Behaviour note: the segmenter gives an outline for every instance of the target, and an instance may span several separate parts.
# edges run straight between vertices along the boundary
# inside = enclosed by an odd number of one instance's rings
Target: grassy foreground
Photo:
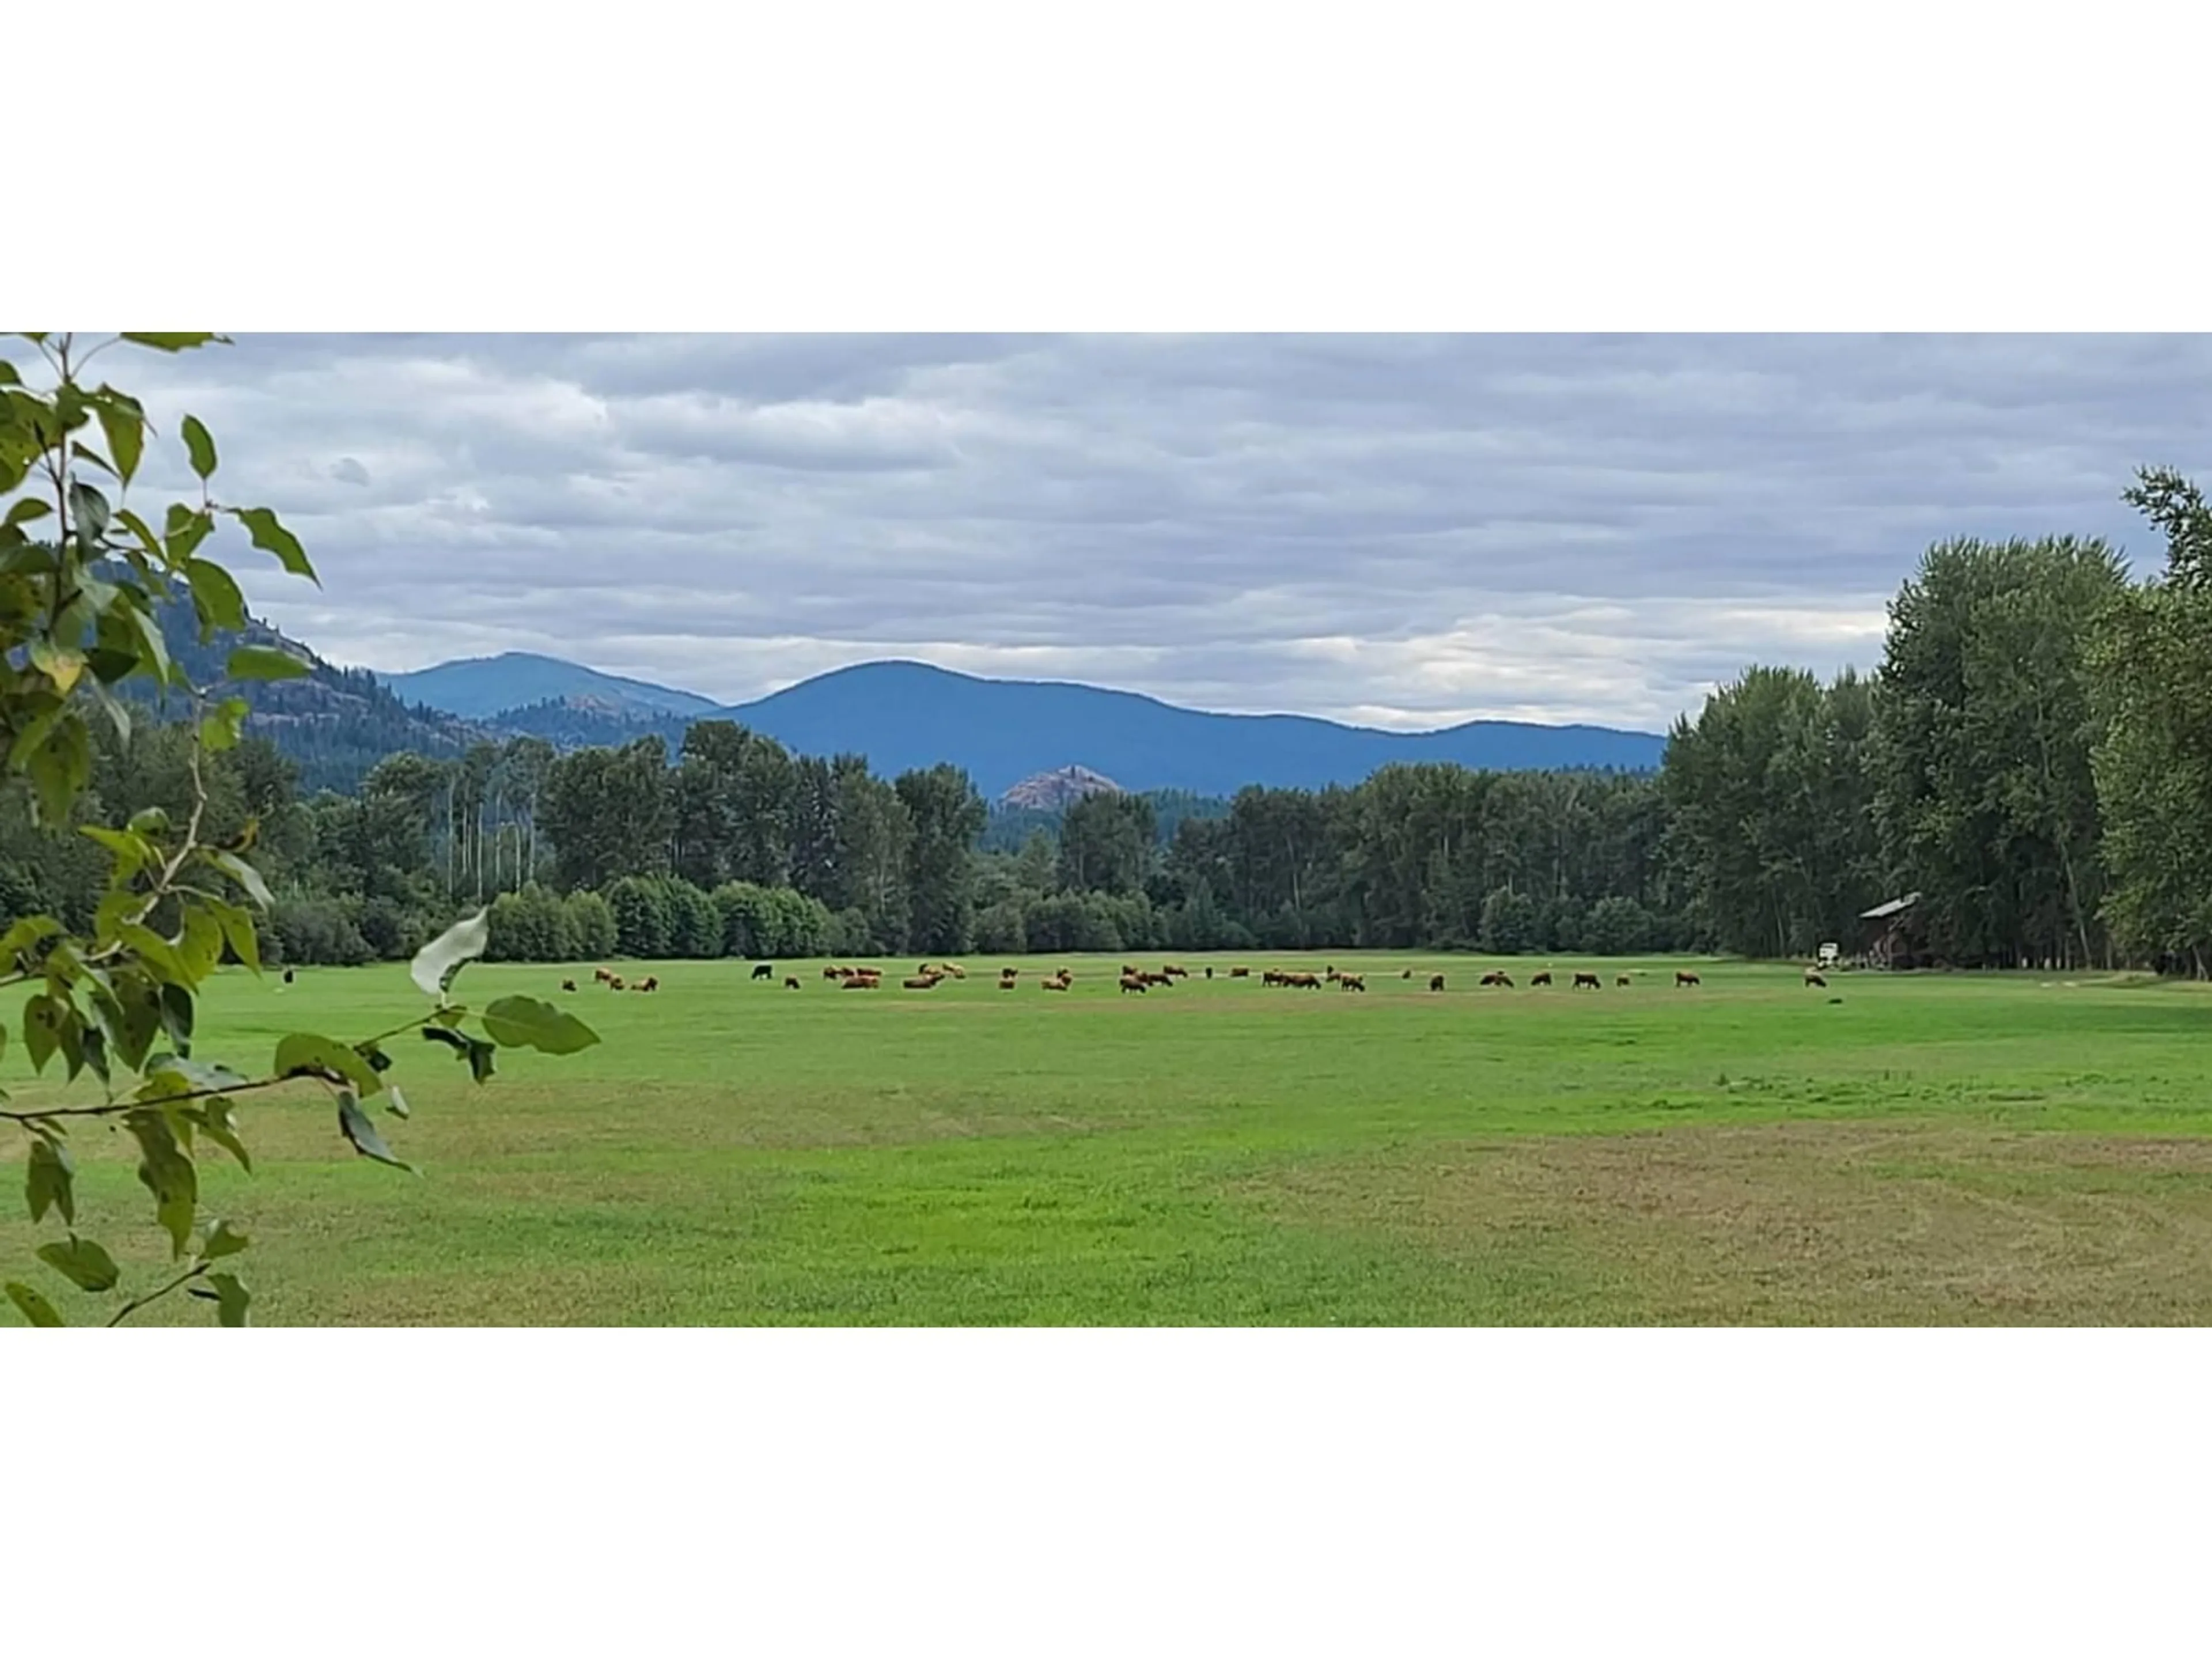
[[[1075,958],[1072,993],[1042,994],[1036,980],[1063,958],[1023,959],[1018,989],[999,991],[994,959],[925,994],[897,988],[842,993],[803,963],[756,984],[744,963],[620,964],[663,981],[651,996],[593,987],[589,969],[472,965],[459,985],[470,1002],[521,991],[573,1003],[605,1041],[566,1060],[506,1050],[486,1088],[431,1044],[398,1056],[413,1121],[384,1122],[422,1180],[356,1158],[313,1085],[240,1101],[255,1176],[214,1154],[203,1167],[203,1205],[255,1236],[242,1261],[260,1324],[1003,1323],[2203,1322],[2212,1319],[2212,1000],[2199,988],[2088,976],[1841,975],[1817,991],[1790,969],[1697,963],[1703,986],[1675,990],[1673,962],[1561,962],[1559,988],[1529,989],[1530,962],[1351,953],[1250,964],[1364,969],[1366,995],[1198,978],[1142,997],[1118,993],[1111,960]],[[305,970],[292,988],[230,969],[209,988],[198,1052],[250,1069],[286,1030],[364,1036],[420,1007],[404,967]],[[79,1218],[138,1281],[167,1255],[124,1135],[80,1128]],[[21,1138],[0,1127],[0,1272],[36,1283],[77,1323],[93,1303],[34,1260],[21,1197]],[[19,1099],[50,1097],[11,1042],[0,1075]],[[1601,968],[1601,992],[1568,990],[1569,967]],[[1510,992],[1475,985],[1492,964],[1522,981]],[[148,1316],[207,1322],[197,1303]]]

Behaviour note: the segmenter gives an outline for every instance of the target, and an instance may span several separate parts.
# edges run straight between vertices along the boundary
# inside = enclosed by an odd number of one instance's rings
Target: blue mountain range
[[[1451,762],[1479,769],[1649,769],[1657,766],[1666,743],[1661,735],[1591,726],[1479,720],[1431,732],[1389,732],[1291,714],[1245,715],[1186,709],[1136,693],[1075,684],[987,679],[912,661],[877,661],[830,672],[749,703],[720,708],[707,699],[541,656],[509,653],[380,678],[401,697],[496,728],[538,731],[570,741],[612,742],[655,731],[676,744],[695,718],[729,718],[804,755],[864,754],[879,776],[948,761],[964,769],[984,795],[994,799],[1023,779],[1073,763],[1101,772],[1127,790],[1179,789],[1224,797],[1249,784],[1307,788],[1354,784],[1389,763]]]

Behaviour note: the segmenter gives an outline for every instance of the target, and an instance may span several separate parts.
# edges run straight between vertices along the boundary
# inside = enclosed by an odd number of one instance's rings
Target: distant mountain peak
[[[623,717],[701,716],[714,714],[718,707],[710,698],[606,672],[539,653],[510,651],[490,656],[452,660],[410,672],[378,676],[398,696],[466,719],[489,720],[514,709],[550,702]]]
[[[1086,796],[1100,793],[1126,793],[1117,782],[1102,774],[1079,765],[1073,764],[1025,778],[1007,789],[1000,798],[1003,805],[1051,811],[1061,811]]]

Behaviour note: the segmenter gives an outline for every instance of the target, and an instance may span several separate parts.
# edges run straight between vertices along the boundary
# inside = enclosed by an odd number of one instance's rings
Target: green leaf
[[[457,1055],[469,1062],[475,1082],[482,1084],[493,1075],[496,1048],[494,1044],[445,1027],[430,1026],[423,1028],[422,1036],[427,1040],[442,1042],[456,1050]]]
[[[387,1085],[386,1091],[387,1109],[395,1115],[404,1120],[411,1117],[410,1109],[400,1089],[395,1085]]]
[[[381,1138],[374,1123],[349,1091],[339,1094],[339,1124],[343,1135],[360,1154],[418,1176],[420,1171],[395,1155]]]
[[[35,1072],[42,1073],[59,1045],[59,1035],[67,1013],[67,1006],[51,994],[42,994],[30,998],[24,1006],[23,1025],[25,1046]]]
[[[157,1110],[138,1110],[125,1114],[125,1123],[140,1144],[143,1154],[137,1176],[155,1198],[157,1219],[172,1235],[173,1256],[182,1257],[191,1237],[197,1200],[197,1174],[194,1164],[179,1147],[164,1114]]]
[[[118,607],[127,628],[137,636],[139,658],[146,672],[165,686],[175,678],[166,639],[156,621],[134,604]]]
[[[502,1047],[527,1047],[554,1054],[574,1054],[599,1042],[599,1036],[581,1021],[552,1004],[527,997],[511,996],[496,1000],[486,1007],[483,1017],[486,1033]]]
[[[319,580],[300,543],[289,530],[283,526],[271,508],[259,507],[229,510],[247,528],[252,546],[275,555],[288,573],[307,578],[319,586]]]
[[[34,1327],[60,1328],[65,1323],[49,1301],[35,1290],[21,1283],[11,1281],[5,1285],[5,1292]]]
[[[246,606],[241,591],[226,568],[210,560],[193,559],[186,568],[185,576],[204,637],[212,631],[235,632],[246,626]]]
[[[86,1291],[96,1293],[112,1289],[121,1278],[119,1269],[108,1252],[97,1243],[73,1237],[65,1243],[52,1243],[40,1247],[34,1254]]]
[[[333,1083],[351,1084],[364,1096],[375,1094],[383,1085],[376,1073],[352,1047],[313,1033],[293,1033],[280,1040],[275,1052],[273,1069],[277,1077],[314,1076]]]
[[[190,983],[191,977],[171,943],[142,923],[124,922],[116,928],[116,939],[143,963],[159,981],[167,984]]]
[[[250,1240],[247,1236],[234,1230],[227,1219],[217,1222],[207,1235],[199,1253],[202,1259],[211,1261],[241,1252],[249,1247]]]
[[[192,993],[185,984],[172,982],[160,987],[160,1024],[182,1054],[188,1055],[196,1023],[196,1005]]]
[[[222,700],[200,725],[200,740],[209,752],[221,752],[235,747],[240,740],[243,724],[250,711],[249,706],[242,698],[230,697]]]
[[[138,1098],[152,1102],[171,1095],[245,1087],[249,1080],[227,1066],[195,1060],[165,1053],[149,1059],[147,1064],[148,1082]]]
[[[40,1137],[32,1140],[27,1162],[27,1194],[31,1218],[34,1223],[42,1219],[48,1207],[58,1208],[65,1224],[74,1225],[75,1215],[73,1188],[74,1161],[66,1146]]]
[[[0,970],[13,970],[16,966],[18,958],[33,946],[64,932],[61,923],[51,915],[35,915],[17,920],[0,937]]]
[[[178,957],[195,985],[205,980],[219,963],[224,939],[220,921],[204,902],[188,898],[183,903]]]
[[[143,446],[144,422],[143,413],[131,407],[129,402],[112,393],[94,404],[94,414],[101,427],[118,477],[126,483],[133,477],[140,462]]]
[[[196,416],[188,414],[182,417],[181,433],[193,471],[204,481],[216,470],[217,461],[215,444],[205,427]]]
[[[166,513],[164,540],[172,568],[187,568],[196,549],[215,528],[212,514],[204,509],[195,510],[179,503],[172,503]]]
[[[95,542],[104,535],[112,517],[112,509],[105,495],[94,486],[79,480],[72,480],[69,489],[70,502],[77,535],[81,542]]]
[[[46,637],[33,639],[27,652],[32,665],[54,680],[58,691],[65,696],[72,690],[83,672],[87,664],[85,653],[72,648],[58,646]]]
[[[419,988],[444,1005],[448,987],[463,966],[483,954],[489,944],[488,907],[448,928],[419,951],[410,965],[410,976]]]
[[[206,855],[209,860],[238,883],[258,906],[267,911],[273,904],[273,898],[259,872],[236,854],[219,850],[210,850]]]
[[[222,1327],[234,1328],[244,1328],[247,1325],[251,1295],[236,1276],[228,1273],[217,1273],[207,1275],[208,1283],[216,1291],[218,1303],[218,1321]]]
[[[0,522],[10,526],[15,526],[52,514],[52,504],[39,497],[27,495],[12,505]]]
[[[246,1142],[239,1139],[239,1127],[230,1113],[230,1101],[218,1097],[202,1101],[199,1106],[185,1106],[185,1113],[209,1139],[239,1161],[239,1168],[252,1176],[254,1162],[246,1151]]]
[[[43,827],[65,823],[70,807],[90,778],[92,758],[88,735],[82,720],[71,714],[55,722],[41,742],[21,763],[33,784],[37,822]]]
[[[309,665],[299,658],[280,649],[247,646],[231,651],[226,665],[226,678],[234,681],[270,681],[304,677],[311,672]]]
[[[121,340],[173,354],[213,343],[229,343],[228,337],[218,333],[204,332],[124,332],[120,334]]]
[[[80,825],[80,833],[113,853],[116,861],[111,884],[121,887],[147,866],[161,863],[159,851],[142,835],[131,830],[117,830],[100,825]]]
[[[218,921],[230,949],[248,969],[258,975],[260,970],[257,934],[250,914],[243,908],[219,900],[206,898],[202,901]]]

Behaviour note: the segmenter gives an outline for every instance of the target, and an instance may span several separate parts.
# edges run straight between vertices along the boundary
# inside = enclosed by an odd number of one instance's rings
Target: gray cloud
[[[2118,497],[2140,463],[2195,464],[2212,409],[2212,338],[2201,336],[749,337],[343,335],[249,337],[231,349],[127,365],[159,424],[196,411],[222,441],[226,495],[276,506],[306,539],[325,577],[319,594],[233,545],[255,605],[334,658],[392,670],[507,648],[538,649],[735,701],[855,659],[902,654],[983,673],[1093,679],[1209,708],[1297,710],[1402,726],[1488,715],[1660,726],[1753,659],[1832,669],[1878,658],[1885,600],[1930,542],[1956,535],[2095,534],[2148,551],[2152,538]],[[172,443],[141,488],[185,487]]]

